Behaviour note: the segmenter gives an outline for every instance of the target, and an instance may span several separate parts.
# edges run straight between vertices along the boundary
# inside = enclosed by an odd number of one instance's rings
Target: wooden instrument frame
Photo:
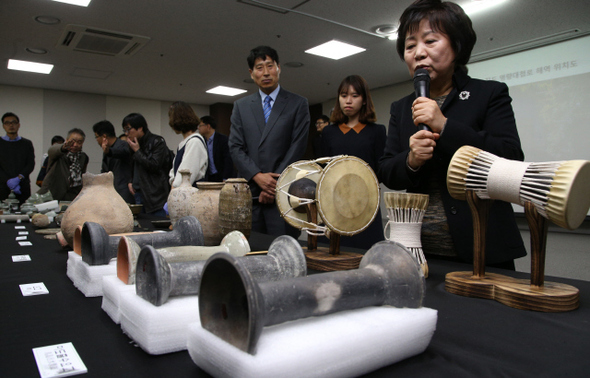
[[[473,217],[474,241],[474,252],[473,272],[452,272],[447,274],[445,278],[445,289],[451,293],[464,296],[492,299],[511,307],[519,309],[544,312],[562,312],[574,310],[579,307],[579,290],[572,286],[560,283],[544,282],[544,271],[548,225],[549,221],[538,213],[534,205],[530,202],[525,203],[525,215],[530,228],[531,256],[531,276],[530,281],[493,273],[485,274],[485,242],[488,216],[493,200],[481,200],[473,190],[467,190],[466,195]]]

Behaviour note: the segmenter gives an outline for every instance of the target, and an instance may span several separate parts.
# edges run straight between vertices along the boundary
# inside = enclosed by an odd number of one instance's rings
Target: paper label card
[[[29,296],[46,294],[50,293],[46,287],[43,282],[39,282],[41,283],[23,284],[19,285],[20,288],[23,296]]]
[[[21,246],[32,246],[32,243],[29,241],[20,241],[17,243]]]
[[[26,229],[26,227],[22,225],[18,226],[18,225],[13,228],[18,229]]]
[[[49,346],[36,348],[32,350],[35,357],[41,378],[63,377],[87,373],[87,369],[71,342],[67,343]]]
[[[31,259],[30,255],[13,255],[12,257],[12,261],[15,262],[31,261]]]

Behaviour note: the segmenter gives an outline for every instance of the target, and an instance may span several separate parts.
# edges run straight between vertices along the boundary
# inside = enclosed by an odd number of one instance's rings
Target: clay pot
[[[195,211],[196,211],[194,199],[197,195],[198,189],[193,187],[190,182],[191,171],[187,169],[183,169],[178,171],[180,172],[182,179],[181,186],[171,189],[168,199],[168,209],[172,227],[174,228],[178,220],[183,217],[191,215],[195,215]]]
[[[109,172],[97,175],[90,173],[86,173],[82,175],[83,183],[83,187],[81,191],[68,208],[65,213],[61,222],[61,231],[68,244],[72,247],[76,226],[85,224],[84,222],[94,222],[102,225],[108,234],[124,233],[133,231],[133,216],[128,206],[121,196],[115,190],[113,184],[113,173]]]
[[[222,239],[222,235],[220,231],[219,222],[219,199],[221,190],[225,183],[211,182],[197,182],[197,186],[198,190],[196,194],[193,198],[194,210],[191,215],[194,215],[199,221],[202,227],[204,238],[204,245],[208,246],[219,245]]]
[[[220,193],[219,206],[219,224],[221,236],[224,236],[230,232],[236,230],[242,232],[248,239],[250,235],[252,224],[252,197],[251,192],[246,180],[242,178],[233,178],[225,181],[225,184]]]

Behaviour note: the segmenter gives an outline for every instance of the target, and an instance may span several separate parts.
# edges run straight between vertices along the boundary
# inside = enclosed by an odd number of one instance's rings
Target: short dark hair
[[[182,101],[176,101],[170,106],[169,111],[169,124],[171,128],[182,133],[190,131],[196,131],[201,121],[194,111],[190,105]]]
[[[459,5],[451,2],[443,2],[440,0],[417,0],[406,8],[399,20],[398,36],[396,47],[398,54],[402,60],[404,60],[405,40],[408,33],[414,32],[418,29],[420,22],[424,19],[428,20],[433,30],[446,35],[449,39],[455,55],[455,70],[460,69],[466,72],[466,67],[477,38],[470,19]]]
[[[316,121],[322,120],[324,122],[329,122],[330,118],[328,116],[324,115],[323,115],[319,117],[318,118]]]
[[[277,51],[272,48],[268,46],[258,46],[250,51],[250,53],[247,59],[248,65],[250,69],[253,69],[255,62],[259,57],[265,60],[267,56],[272,60],[279,66],[279,57]]]
[[[74,128],[70,130],[69,130],[67,134],[68,139],[70,135],[74,133],[76,133],[80,135],[85,139],[85,135],[84,131],[78,128]]]
[[[337,101],[331,116],[331,121],[337,124],[348,122],[348,118],[342,111],[339,100],[341,93],[347,93],[350,86],[352,86],[357,93],[362,96],[364,104],[362,106],[359,113],[359,122],[365,124],[373,122],[377,120],[375,111],[368,85],[365,79],[358,75],[350,75],[343,80],[338,88]]]
[[[65,139],[63,137],[59,135],[55,135],[51,140],[51,145],[58,143],[61,144],[65,142]]]
[[[210,128],[216,129],[216,122],[214,118],[208,115],[206,116],[201,117],[201,122],[210,126],[212,127]]]
[[[148,127],[147,122],[143,116],[141,114],[137,113],[131,113],[124,118],[122,122],[122,127],[124,128],[128,124],[131,128],[136,129],[143,128],[143,132],[146,133],[149,131]]]
[[[5,118],[10,117],[15,117],[18,123],[20,123],[20,121],[19,117],[15,114],[11,112],[6,112],[2,117],[2,123],[3,123]]]
[[[103,120],[93,125],[93,132],[100,136],[105,135],[108,137],[116,137],[114,125],[111,122],[107,120]]]

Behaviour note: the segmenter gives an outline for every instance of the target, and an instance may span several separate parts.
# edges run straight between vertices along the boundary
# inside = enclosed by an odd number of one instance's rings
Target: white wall
[[[86,140],[83,149],[90,157],[88,172],[99,173],[101,168],[102,150],[95,141],[92,126],[97,122],[105,119],[111,121],[115,127],[115,131],[118,136],[123,132],[121,122],[126,115],[135,112],[140,113],[145,117],[152,132],[163,136],[167,142],[169,148],[175,150],[182,137],[175,134],[168,125],[168,109],[172,102],[120,97],[44,89],[37,89],[0,85],[0,113],[11,112],[19,115],[21,126],[18,134],[32,141],[35,149],[36,166],[31,176],[33,194],[38,188],[34,183],[43,160],[43,154],[49,149],[51,138],[55,135],[60,135],[65,138],[68,131],[74,127],[82,129],[86,135]],[[197,105],[192,105],[198,116],[209,115],[209,106]]]

